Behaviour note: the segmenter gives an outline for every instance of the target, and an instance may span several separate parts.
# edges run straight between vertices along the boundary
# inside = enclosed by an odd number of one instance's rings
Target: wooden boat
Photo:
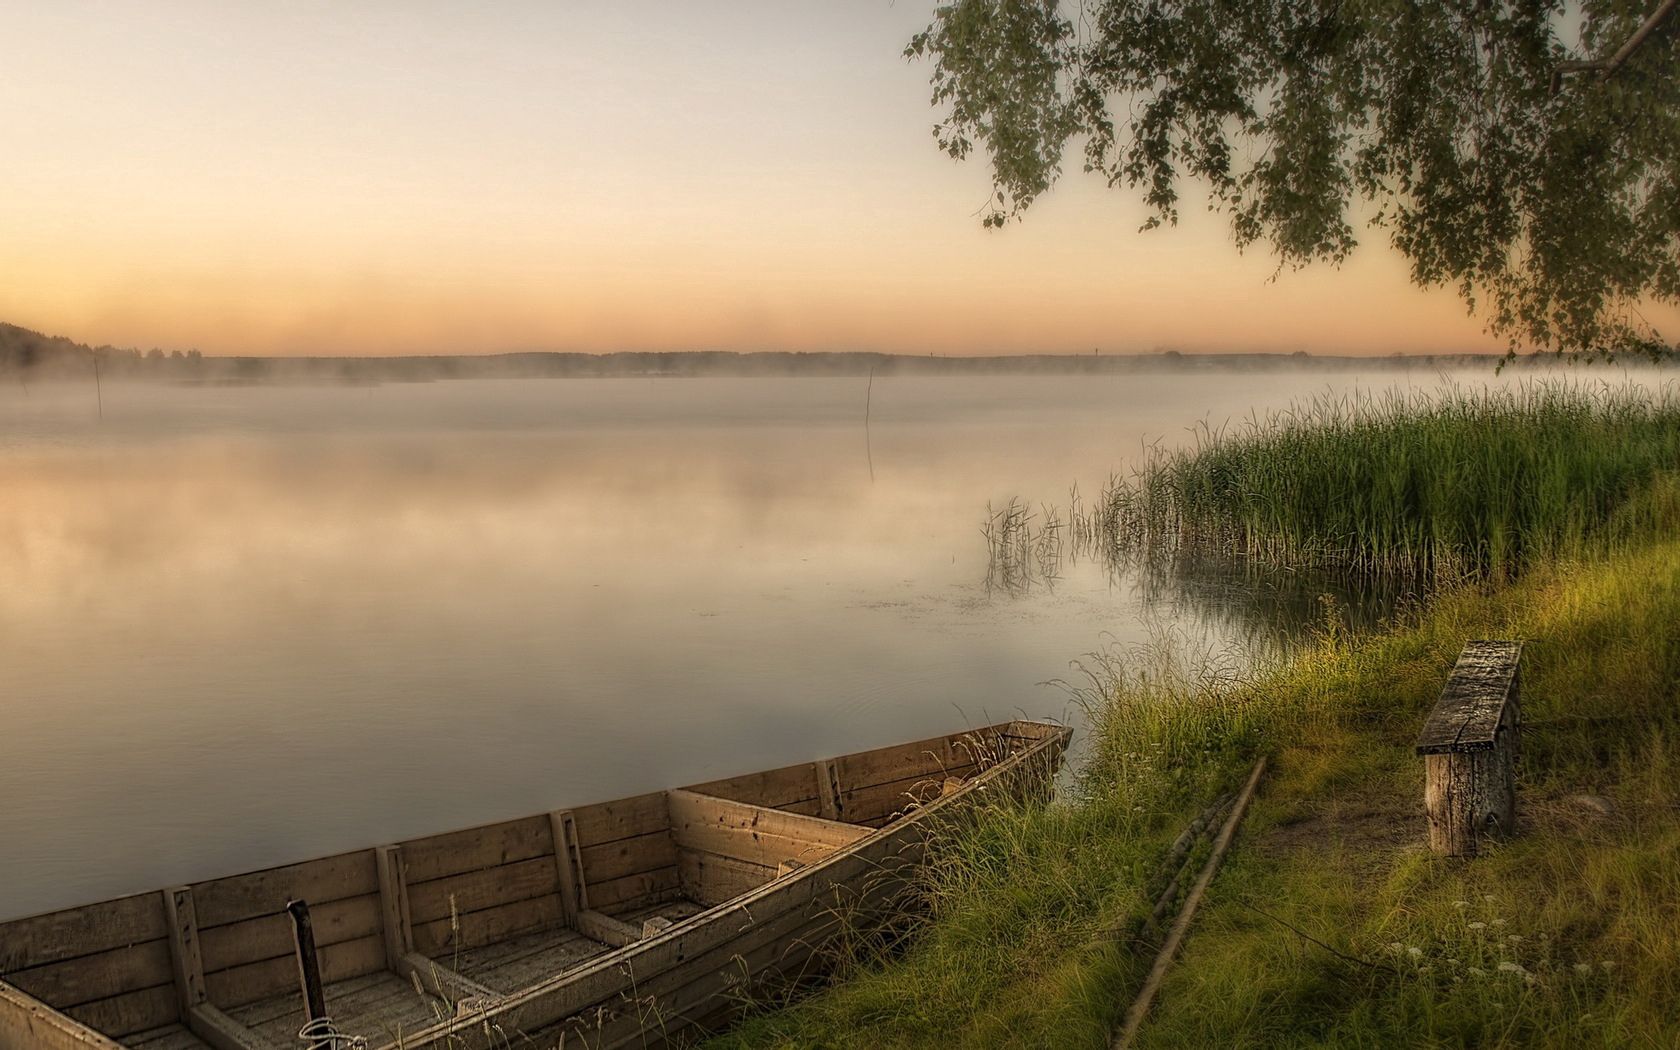
[[[930,833],[992,798],[1046,796],[1072,731],[1060,726],[1015,720],[973,731],[519,819],[118,899],[0,924],[0,1050],[270,1050],[353,1045],[300,1040],[306,1005],[289,901],[308,902],[328,1014],[339,1032],[386,1050],[489,1050],[493,1047],[600,1047],[661,1045],[727,1021],[748,995],[819,973],[839,937],[887,931],[903,915],[909,882]]]

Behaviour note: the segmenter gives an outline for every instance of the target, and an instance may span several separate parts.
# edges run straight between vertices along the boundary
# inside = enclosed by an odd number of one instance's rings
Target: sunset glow
[[[1236,254],[1223,221],[1192,201],[1180,228],[1138,233],[1144,212],[1133,198],[1074,172],[1019,225],[987,233],[976,214],[989,189],[983,162],[954,163],[933,146],[926,69],[900,58],[902,44],[929,18],[930,4],[705,3],[592,8],[574,4],[265,5],[164,1],[115,9],[91,3],[15,6],[1,19],[15,45],[0,72],[0,135],[8,145],[0,189],[8,205],[0,237],[0,319],[92,343],[201,349],[208,354],[435,353],[519,350],[856,349],[942,354],[1246,349],[1372,353],[1498,349],[1450,291],[1420,292],[1376,233],[1346,268],[1277,274],[1267,253]]]

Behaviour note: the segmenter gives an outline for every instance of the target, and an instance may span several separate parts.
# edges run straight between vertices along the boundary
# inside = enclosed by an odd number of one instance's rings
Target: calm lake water
[[[1137,457],[1145,440],[1182,441],[1197,420],[1224,421],[1332,388],[1438,385],[1433,373],[875,379],[866,444],[863,379],[633,379],[435,383],[364,388],[107,386],[101,424],[89,389],[8,386],[0,404],[0,919],[468,825],[927,736],[1021,715],[1076,721],[1062,691],[1042,684],[1109,640],[1141,640],[1162,621],[1218,646],[1244,633],[1242,586],[1189,602],[1146,600],[1145,589],[1086,561],[1021,595],[987,590],[986,511],[1012,497],[1064,503],[1073,482],[1090,494]]]

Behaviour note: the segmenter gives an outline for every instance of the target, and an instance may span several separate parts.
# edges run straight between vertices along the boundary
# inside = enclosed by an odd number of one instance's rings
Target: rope
[[[321,1017],[309,1022],[299,1030],[297,1038],[309,1044],[310,1050],[366,1050],[368,1043],[366,1037],[358,1035],[348,1035],[340,1033],[329,1017]]]

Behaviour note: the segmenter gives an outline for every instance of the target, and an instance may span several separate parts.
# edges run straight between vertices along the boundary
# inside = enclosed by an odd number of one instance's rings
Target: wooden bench
[[[1482,640],[1467,643],[1419,737],[1415,751],[1426,759],[1425,801],[1431,850],[1439,854],[1464,857],[1476,855],[1481,840],[1506,835],[1514,831],[1516,816],[1514,780],[1520,730],[1519,681],[1521,642]]]

